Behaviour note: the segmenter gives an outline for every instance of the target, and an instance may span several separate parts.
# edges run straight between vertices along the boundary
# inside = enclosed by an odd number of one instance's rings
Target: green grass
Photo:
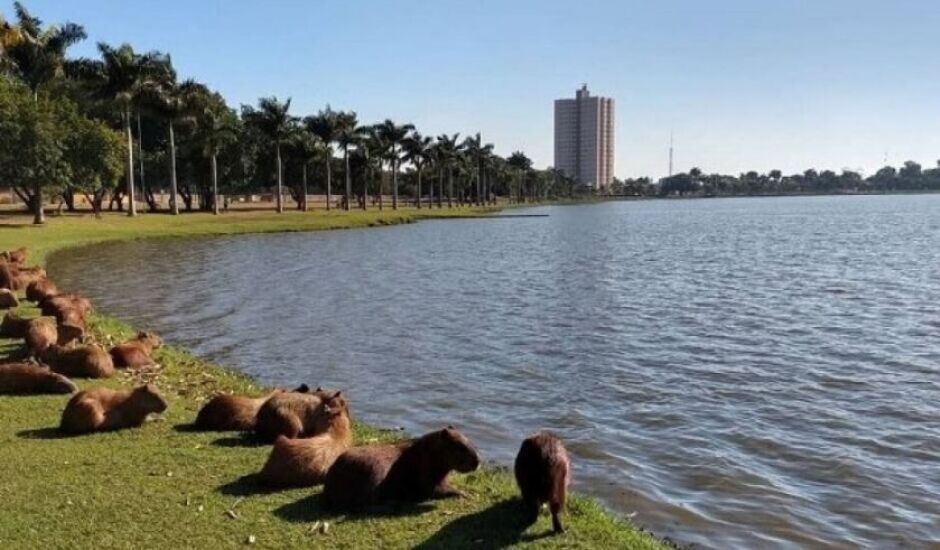
[[[145,381],[154,381],[171,403],[166,413],[136,430],[64,438],[55,429],[68,396],[0,397],[0,548],[82,547],[127,548],[237,547],[252,542],[257,547],[399,548],[488,548],[509,546],[607,548],[662,548],[663,543],[603,510],[592,500],[575,496],[568,505],[568,534],[549,537],[550,521],[546,514],[531,528],[520,530],[515,485],[509,473],[488,466],[473,474],[453,476],[467,497],[412,507],[395,507],[360,515],[334,515],[322,507],[319,488],[266,492],[244,477],[260,469],[269,451],[234,433],[200,433],[187,430],[202,402],[218,391],[262,393],[263,388],[237,372],[199,360],[184,350],[169,346],[156,352],[161,368],[154,372],[123,373],[107,381],[78,381],[82,389],[99,385],[126,387]],[[52,217],[46,227],[31,227],[26,217],[8,217],[0,223],[0,250],[27,245],[39,263],[52,250],[109,240],[154,237],[183,237],[251,232],[314,230],[408,222],[428,216],[428,211],[406,210],[400,213],[288,213],[280,216],[261,212],[182,216],[145,215],[133,220],[117,215]],[[132,335],[132,329],[116,320],[98,315],[92,321],[93,337],[107,344]],[[395,438],[394,434],[358,424],[354,427],[357,443]],[[0,358],[8,360],[21,354],[21,342],[0,339]],[[483,215],[481,210],[433,211],[433,216]],[[317,521],[330,523],[327,533],[313,531]],[[35,308],[21,306],[22,313],[37,315]]]

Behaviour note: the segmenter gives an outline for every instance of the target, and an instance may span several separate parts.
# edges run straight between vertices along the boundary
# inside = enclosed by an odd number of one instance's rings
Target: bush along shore
[[[359,513],[335,513],[325,505],[321,487],[274,491],[259,485],[252,475],[260,470],[272,448],[237,432],[197,432],[191,426],[201,405],[219,393],[261,395],[269,390],[237,372],[201,360],[180,348],[169,344],[154,351],[155,366],[117,371],[113,378],[75,381],[80,390],[98,387],[127,389],[151,382],[168,402],[168,408],[138,428],[79,436],[64,435],[57,428],[69,395],[0,396],[0,546],[9,547],[204,547],[251,545],[278,548],[306,545],[321,547],[401,547],[492,548],[516,544],[543,547],[625,548],[662,548],[664,543],[604,510],[593,500],[577,496],[569,499],[565,518],[567,533],[553,536],[550,516],[544,511],[534,525],[528,527],[512,474],[490,464],[468,474],[452,474],[451,481],[464,496],[419,504],[386,506]],[[47,254],[57,249],[111,240],[359,227],[415,221],[418,212],[313,215],[257,213],[187,216],[184,221],[168,216],[121,217],[63,216],[41,228],[14,221],[0,228],[0,251],[28,246],[32,263],[42,263]],[[97,312],[88,319],[88,338],[107,346],[133,337],[133,328]],[[353,422],[355,445],[398,440],[400,434]],[[1,362],[18,361],[24,356],[23,339],[0,338]],[[36,308],[25,301],[11,311],[30,318],[40,314]],[[462,209],[433,215],[469,216],[487,214],[482,209]],[[460,418],[441,418],[441,427],[451,423],[460,428]],[[297,380],[314,387],[317,380]],[[355,397],[349,403],[355,419]]]

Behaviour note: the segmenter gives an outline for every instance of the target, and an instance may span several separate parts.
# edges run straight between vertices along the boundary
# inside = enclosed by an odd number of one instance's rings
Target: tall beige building
[[[591,96],[585,83],[577,92],[575,99],[560,99],[555,101],[554,121],[555,127],[554,156],[554,166],[579,183],[598,188],[605,188],[612,182],[614,175],[614,100],[610,98]]]

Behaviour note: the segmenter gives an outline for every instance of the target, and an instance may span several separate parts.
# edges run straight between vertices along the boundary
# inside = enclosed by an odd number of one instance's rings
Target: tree
[[[417,208],[421,209],[422,189],[422,176],[423,170],[427,164],[431,159],[431,148],[432,138],[428,136],[422,136],[419,132],[415,131],[409,137],[404,140],[403,145],[406,160],[412,164],[416,170],[417,184],[415,200]],[[428,207],[431,207],[430,202]]]
[[[476,204],[482,206],[484,202],[483,196],[486,165],[492,154],[494,148],[493,144],[483,144],[480,132],[473,137],[469,137],[465,139],[463,146],[467,153],[474,161],[477,170],[475,194],[476,200]]]
[[[246,123],[254,126],[274,144],[276,155],[277,191],[276,208],[278,213],[283,213],[283,170],[281,152],[282,143],[289,137],[296,118],[289,114],[291,98],[281,103],[276,97],[260,98],[257,110],[248,107],[243,110],[243,117]]]
[[[388,154],[392,170],[393,186],[393,210],[398,210],[398,171],[400,160],[400,149],[409,132],[416,128],[411,124],[397,125],[391,119],[386,119],[379,127],[379,131],[382,137],[387,144],[389,149]]]
[[[326,172],[327,211],[331,210],[332,196],[331,176],[332,172],[333,151],[332,144],[338,140],[339,120],[338,114],[327,105],[325,109],[320,111],[314,116],[309,116],[304,119],[304,123],[307,130],[318,137],[324,148],[324,152]]]
[[[234,112],[226,108],[221,108],[217,106],[207,105],[203,111],[198,124],[195,138],[200,147],[203,156],[209,160],[212,180],[212,204],[213,214],[219,215],[218,157],[224,147],[236,141],[238,137],[237,117]]]
[[[81,192],[86,196],[95,214],[99,213],[104,195],[120,178],[123,171],[124,143],[121,133],[110,128],[102,122],[91,120],[71,111],[68,116],[65,126],[65,160],[69,167],[70,178],[63,192],[68,194],[66,201],[70,208],[74,208],[74,192]]]
[[[507,161],[508,166],[516,170],[519,177],[519,182],[516,194],[516,202],[525,202],[526,177],[532,166],[532,162],[522,151],[517,151],[512,153]]]
[[[159,79],[166,74],[169,58],[157,51],[138,55],[128,43],[116,48],[102,42],[97,45],[102,59],[99,61],[84,59],[74,65],[76,75],[82,78],[92,88],[94,97],[112,103],[119,109],[127,141],[126,160],[126,190],[129,202],[128,216],[136,216],[134,184],[133,139],[131,128],[132,110],[137,104],[143,90],[158,85]]]
[[[325,148],[317,136],[304,127],[297,127],[289,140],[290,150],[290,156],[296,159],[301,164],[302,178],[302,186],[300,191],[296,193],[297,201],[297,208],[305,212],[308,211],[308,182],[307,171],[308,165],[325,153]]]
[[[438,159],[447,177],[448,187],[447,198],[448,208],[453,208],[453,166],[458,155],[461,150],[461,146],[458,143],[459,134],[456,133],[451,136],[444,134],[437,137],[437,149]],[[439,205],[441,199],[439,194]]]
[[[35,17],[19,2],[13,2],[18,22],[15,28],[4,22],[2,29],[2,49],[12,74],[27,86],[32,93],[34,101],[38,101],[39,91],[64,76],[67,62],[65,57],[67,49],[87,37],[83,27],[73,23],[66,23],[61,26],[52,25],[43,30],[41,20]]]
[[[349,163],[349,148],[355,146],[360,136],[358,132],[356,112],[341,112],[336,115],[335,139],[343,150],[344,157],[345,187],[344,210],[349,210],[352,192],[352,180]]]

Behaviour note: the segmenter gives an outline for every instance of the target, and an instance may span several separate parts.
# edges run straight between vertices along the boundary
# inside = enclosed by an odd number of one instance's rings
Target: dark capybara
[[[150,365],[154,364],[151,354],[154,349],[162,346],[162,340],[156,334],[149,332],[140,332],[136,337],[111,348],[110,353],[114,362],[115,367],[122,368],[131,368]]]
[[[26,395],[31,394],[66,394],[74,392],[77,388],[74,383],[64,376],[53,372],[47,367],[30,363],[9,363],[0,365],[0,394]]]
[[[58,342],[58,331],[55,319],[48,317],[40,317],[28,320],[25,336],[24,336],[27,348],[32,354],[40,354]]]
[[[75,309],[81,312],[83,316],[92,312],[93,310],[90,300],[78,294],[57,294],[42,301],[38,304],[43,315],[56,316],[59,311],[64,311],[70,309]]]
[[[338,457],[326,475],[324,494],[329,505],[336,510],[350,511],[389,501],[418,502],[434,498],[445,498],[461,495],[446,481],[450,471],[467,472],[475,470],[480,464],[479,455],[469,440],[450,425],[445,429],[429,433],[419,438],[395,444],[383,444],[353,447]]]
[[[21,338],[25,337],[29,323],[31,319],[22,317],[12,312],[7,312],[0,323],[0,336],[11,338]]]
[[[48,299],[58,294],[58,289],[52,281],[46,278],[32,282],[26,287],[26,299],[33,302],[38,303]]]
[[[12,291],[16,291],[16,282],[15,278],[16,272],[16,267],[6,262],[0,262],[0,288],[7,289]]]
[[[570,473],[570,462],[565,448],[561,440],[552,434],[540,432],[525,439],[515,460],[514,469],[516,480],[521,493],[529,524],[536,522],[542,504],[548,503],[552,518],[553,528],[556,533],[563,533],[564,529],[560,520],[560,515],[565,506]]]
[[[307,393],[295,392],[281,392],[273,395],[263,403],[257,414],[255,432],[262,440],[272,442],[281,434],[289,438],[310,437],[323,433],[326,429],[326,415],[322,407],[324,399],[333,394],[321,390]]]
[[[49,348],[39,356],[54,371],[67,376],[82,378],[109,378],[115,373],[112,358],[105,349],[94,344],[66,347],[57,345]]]
[[[7,251],[3,252],[1,256],[10,263],[16,266],[24,266],[27,260],[28,254],[28,249],[25,247],[21,247],[15,250]]]
[[[115,390],[104,388],[99,388],[83,391],[75,395],[68,403],[62,415],[60,429],[65,432],[78,434],[91,432],[123,429],[142,425],[149,414],[163,412],[167,407],[167,403],[154,387],[149,384],[132,390]]]
[[[84,329],[87,324],[87,320],[86,313],[77,308],[66,307],[62,308],[58,308],[55,312],[54,315],[58,324],[61,325],[67,324]]]
[[[323,402],[323,409],[327,417],[327,431],[311,438],[290,439],[282,435],[276,439],[273,449],[259,475],[261,481],[269,486],[288,487],[314,486],[323,482],[329,469],[338,457],[352,446],[351,421],[347,402],[339,391]]]
[[[36,266],[37,267],[19,267],[12,270],[13,274],[14,286],[13,290],[23,290],[28,287],[29,284],[46,278],[47,274],[44,268]]]
[[[15,293],[11,290],[4,288],[0,289],[0,309],[7,309],[14,308],[19,306],[19,301]]]
[[[262,396],[256,397],[221,394],[214,397],[201,408],[194,424],[197,429],[209,431],[251,431],[255,429],[258,412],[262,405],[272,396],[285,390],[278,389]],[[292,391],[300,393],[307,393],[309,389],[305,384]]]
[[[79,342],[84,338],[85,330],[83,326],[71,323],[57,324],[58,338],[58,345],[63,346],[67,346],[75,342]]]

